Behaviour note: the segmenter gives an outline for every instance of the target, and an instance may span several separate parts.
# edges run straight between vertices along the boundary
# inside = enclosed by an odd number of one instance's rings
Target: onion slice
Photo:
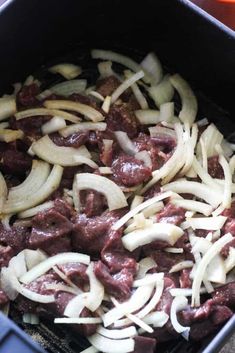
[[[85,304],[86,307],[93,312],[98,309],[102,302],[104,298],[104,287],[96,277],[93,271],[94,266],[95,265],[91,262],[88,267],[86,273],[88,275],[90,283],[90,291],[87,297]]]
[[[99,326],[96,332],[101,335],[108,338],[115,339],[120,339],[133,337],[137,335],[137,331],[135,327],[136,326],[132,326],[119,330],[107,329],[101,326]]]
[[[127,222],[137,214],[146,208],[160,201],[172,196],[172,193],[170,192],[166,192],[147,200],[139,205],[133,209],[132,209],[116,222],[112,227],[113,230],[117,230],[120,228]]]
[[[207,251],[198,265],[196,269],[192,286],[192,300],[191,305],[194,306],[200,306],[200,290],[201,284],[205,274],[206,269],[209,264],[216,255],[218,255],[222,248],[233,239],[232,235],[229,233],[227,233],[215,242]]]
[[[72,134],[75,133],[82,131],[105,131],[107,126],[107,124],[102,122],[98,123],[86,122],[81,122],[83,123],[73,124],[71,125],[66,127],[66,128],[61,129],[59,133],[64,137],[67,137]]]
[[[8,143],[12,142],[18,139],[22,139],[24,135],[23,131],[21,130],[2,129],[1,129],[0,130],[0,141],[2,141]]]
[[[46,260],[40,263],[36,266],[34,267],[24,275],[20,278],[20,281],[25,284],[27,284],[31,282],[39,277],[48,271],[54,266],[56,265],[60,265],[73,262],[76,263],[82,263],[86,265],[90,264],[90,258],[89,256],[84,254],[78,253],[66,252],[68,253],[61,253],[46,259]]]
[[[16,101],[15,97],[11,96],[6,96],[8,97],[4,97],[0,98],[0,121],[4,120],[12,116],[16,113],[17,109],[16,105]]]
[[[182,296],[178,296],[174,298],[171,306],[170,315],[170,319],[173,327],[176,332],[181,333],[187,331],[187,333],[189,333],[190,327],[185,327],[181,325],[178,321],[177,316],[177,312],[182,310],[186,308],[188,304],[188,301],[186,297]]]
[[[159,59],[158,58],[155,54],[151,52],[144,58],[140,65],[141,65],[144,70],[148,75],[150,79],[151,84],[158,84],[162,79],[163,75],[163,71],[162,66]]]
[[[40,158],[52,164],[58,164],[62,166],[73,166],[89,162],[90,158],[90,154],[86,147],[82,146],[78,148],[57,146],[50,138],[47,134],[45,136],[33,143],[32,148],[33,152]],[[83,157],[83,159],[80,160],[80,157]]]
[[[212,206],[202,202],[192,200],[180,199],[173,199],[172,198],[171,203],[178,207],[181,207],[187,210],[200,213],[206,216],[208,216],[212,213],[213,209]]]
[[[48,198],[58,187],[60,183],[62,176],[63,172],[63,168],[59,165],[56,165],[52,168],[51,172],[46,181],[38,190],[29,197],[24,197],[16,202],[15,200],[10,200],[4,204],[4,213],[16,213],[20,211],[23,211],[39,204]]]
[[[182,104],[182,106],[181,110],[179,114],[179,117],[183,123],[184,123],[188,122],[191,126],[195,120],[197,113],[198,107],[197,100],[191,88],[187,82],[178,74],[176,74],[170,77],[170,81],[173,86],[178,92],[180,96]]]
[[[189,218],[184,222],[187,223],[188,228],[196,229],[215,230],[220,230],[223,226],[225,222],[227,219],[227,217],[223,216],[219,216],[215,217],[201,217],[203,218],[198,217],[193,218]]]
[[[192,268],[194,264],[193,261],[187,260],[183,261],[182,261],[178,263],[171,267],[170,271],[169,272],[169,273],[173,273],[178,272],[186,268]]]
[[[112,94],[111,99],[111,103],[114,103],[122,94],[126,90],[134,84],[132,83],[134,83],[143,78],[145,74],[144,73],[141,69],[140,71],[139,71],[131,76],[132,77],[128,78],[123,82],[117,88]]]
[[[44,106],[49,109],[61,109],[65,110],[74,111],[83,115],[89,119],[94,122],[98,122],[104,120],[104,117],[99,111],[88,105],[77,102],[70,101],[68,100],[48,100],[44,102]]]
[[[76,185],[77,191],[89,189],[92,189],[103,194],[106,197],[108,205],[110,211],[113,210],[125,207],[127,206],[126,198],[125,198],[124,194],[117,184],[107,178],[102,176],[89,173],[81,173],[76,175]]]
[[[44,203],[34,207],[22,212],[18,213],[18,218],[22,219],[25,218],[33,217],[34,216],[40,212],[50,209],[54,206],[54,202],[52,201],[48,201]]]
[[[87,81],[83,79],[74,79],[76,80],[71,80],[59,83],[49,88],[49,91],[56,94],[64,96],[69,96],[75,93],[80,93],[86,90]]]
[[[152,86],[148,89],[148,93],[155,103],[157,107],[159,107],[163,104],[171,101],[173,97],[174,93],[174,89],[170,81],[169,76],[170,75],[166,75],[161,81],[158,85],[154,85]]]
[[[0,213],[2,212],[3,206],[6,200],[7,194],[8,192],[7,185],[3,176],[1,172],[0,173]]]
[[[123,150],[125,152],[130,155],[135,155],[138,151],[136,147],[129,137],[128,136],[126,132],[120,131],[115,131],[114,133],[120,146]]]
[[[38,108],[32,108],[34,109],[29,109],[21,111],[15,114],[16,121],[17,120],[19,120],[30,117],[43,116],[55,116],[60,117],[66,120],[75,123],[77,123],[82,120],[81,119],[75,115],[71,114],[72,113],[65,112],[61,110],[54,109]]]
[[[186,179],[182,179],[177,181],[169,183],[170,184],[165,185],[162,187],[163,191],[170,191],[178,193],[188,193],[194,195],[200,199],[203,199],[213,207],[217,207],[221,202],[222,201],[222,197],[221,193],[211,189],[210,187],[202,183],[190,181],[184,180]]]
[[[130,338],[117,340],[112,340],[97,333],[87,338],[89,341],[95,348],[104,353],[111,353],[109,352],[116,353],[126,353],[133,352],[134,350],[135,343],[134,339]]]
[[[48,71],[55,74],[59,74],[63,76],[65,79],[70,80],[71,80],[80,75],[82,71],[80,67],[74,64],[70,63],[60,63],[49,68]]]
[[[143,110],[145,109],[140,109],[142,110],[137,110],[135,111],[135,115],[138,120],[141,123],[139,124],[145,125],[158,124],[156,123],[160,122],[160,112],[157,110],[149,109]]]
[[[138,264],[138,270],[137,274],[136,279],[140,279],[145,277],[146,273],[151,269],[155,267],[156,267],[156,263],[151,257],[147,257],[140,260],[140,262]]]
[[[167,242],[171,245],[174,245],[177,240],[183,235],[183,230],[175,225],[166,223],[154,223],[153,225],[144,229],[137,230],[133,231],[122,237],[122,242],[124,246],[127,250],[132,251],[139,247],[150,243],[156,240],[162,240]]]
[[[64,119],[61,117],[54,116],[51,120],[42,125],[41,129],[43,134],[44,135],[52,133],[62,129],[66,127],[66,123]]]
[[[81,318],[55,318],[54,321],[55,324],[98,324],[102,322],[102,320],[100,318],[96,317],[83,317]]]

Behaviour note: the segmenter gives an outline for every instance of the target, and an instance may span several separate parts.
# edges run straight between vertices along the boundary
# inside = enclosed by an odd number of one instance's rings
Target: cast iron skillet
[[[88,54],[88,49],[96,47],[113,49],[138,59],[147,52],[153,49],[172,72],[177,71],[186,77],[194,87],[199,87],[206,95],[227,109],[227,113],[197,91],[201,117],[205,116],[216,124],[227,137],[235,128],[235,122],[231,118],[235,112],[234,98],[235,78],[235,33],[208,16],[206,18],[203,12],[185,0],[146,0],[141,4],[128,0],[124,3],[120,0],[112,0],[112,7],[110,0],[59,0],[50,0],[46,2],[38,0],[8,0],[0,14],[0,67],[1,73],[0,92],[4,93],[10,89],[10,83],[21,80],[28,74],[34,72],[37,68],[46,63],[50,65],[62,59],[67,52],[67,59],[80,64],[84,67],[89,68],[91,63]],[[26,325],[20,325],[35,338],[40,337],[49,352],[76,352],[86,344],[83,338],[72,336],[64,329],[47,322],[43,322],[36,330]],[[159,352],[178,353],[195,352],[213,353],[218,351],[235,329],[235,316],[230,320],[211,341],[212,337],[202,342],[192,344],[184,341],[170,342],[159,347]],[[14,320],[20,324],[21,318],[13,306],[11,314]],[[94,79],[94,70],[87,70],[86,74],[90,80]],[[43,69],[38,73],[43,76],[45,72]]]

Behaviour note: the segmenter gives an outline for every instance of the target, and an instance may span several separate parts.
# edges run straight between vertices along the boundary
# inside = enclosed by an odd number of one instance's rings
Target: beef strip
[[[219,163],[219,156],[215,156],[208,158],[208,173],[214,178],[222,179],[224,178],[224,174],[222,166]]]
[[[70,147],[78,148],[86,143],[88,143],[87,142],[89,138],[89,131],[79,131],[81,132],[74,133],[66,137],[61,136],[59,133],[54,133],[50,135],[51,140],[57,145],[59,146]]]
[[[21,106],[25,108],[30,108],[35,106],[39,104],[39,102],[37,98],[35,97],[39,94],[40,90],[39,87],[36,83],[32,83],[32,84],[25,86],[22,87],[18,93],[16,98],[17,100],[17,105]]]
[[[120,130],[126,132],[131,139],[137,135],[137,130],[138,124],[135,116],[133,111],[129,109],[128,103],[123,103],[119,105],[117,104],[113,104],[109,111],[108,116],[106,119],[108,129],[112,131],[118,131]]]

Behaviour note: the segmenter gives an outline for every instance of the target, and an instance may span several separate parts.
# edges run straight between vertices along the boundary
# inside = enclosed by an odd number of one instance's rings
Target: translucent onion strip
[[[86,300],[85,305],[87,308],[93,312],[98,309],[102,302],[104,298],[104,287],[96,277],[93,271],[94,266],[95,265],[91,262],[88,267],[86,273],[88,275],[90,283],[90,290]]]
[[[106,337],[100,335],[96,333],[88,338],[89,342],[96,348],[100,351],[104,353],[111,353],[109,352],[116,353],[127,353],[132,352],[134,351],[135,341],[131,338],[117,340],[113,340]]]
[[[204,200],[208,203],[213,207],[217,207],[221,202],[222,201],[222,197],[221,193],[211,189],[210,187],[204,184],[197,182],[188,181],[184,179],[182,179],[177,181],[169,183],[170,184],[165,185],[162,187],[163,191],[172,191],[178,193],[188,193],[194,195],[199,198]]]
[[[174,93],[174,89],[170,81],[169,76],[170,75],[165,75],[164,77],[158,85],[154,85],[152,86],[148,89],[148,93],[155,103],[157,107],[159,107],[163,104],[171,101],[173,97]]]
[[[70,63],[60,63],[49,68],[48,71],[52,72],[50,73],[58,74],[62,75],[65,79],[69,80],[73,79],[81,74],[82,71],[80,67],[74,64]]]
[[[149,77],[151,84],[158,84],[162,79],[163,75],[163,71],[162,66],[159,59],[158,58],[155,54],[151,52],[146,56],[140,64]]]
[[[25,211],[18,213],[18,218],[22,219],[25,218],[33,217],[34,216],[40,212],[47,210],[53,207],[54,206],[54,202],[53,201],[49,201],[35,207],[29,209]]]
[[[179,116],[182,122],[186,123],[187,121],[191,126],[195,120],[197,113],[198,107],[197,100],[191,88],[187,82],[180,76],[180,75],[176,74],[170,77],[170,81],[173,86],[178,92],[180,96],[182,104],[182,107]]]
[[[17,204],[14,200],[7,202],[4,206],[4,213],[16,213],[20,211],[22,211],[35,206],[46,200],[58,187],[60,183],[62,176],[63,172],[63,168],[60,165],[56,165],[52,168],[51,172],[46,181],[39,189],[39,190],[34,193],[29,197],[22,198],[21,200],[17,201]]]
[[[178,207],[181,207],[187,210],[203,214],[203,215],[208,216],[212,213],[213,209],[212,206],[202,202],[192,200],[180,199],[173,199],[172,198],[171,203]]]
[[[80,93],[85,91],[87,83],[87,81],[83,79],[74,79],[76,80],[71,80],[59,83],[49,88],[49,89],[52,93],[64,96],[69,96],[75,93]]]
[[[25,284],[27,284],[31,282],[39,277],[48,271],[54,266],[56,265],[60,265],[68,263],[82,263],[86,265],[90,264],[90,258],[89,256],[84,254],[78,253],[66,252],[68,253],[61,253],[46,259],[46,260],[40,263],[34,267],[24,275],[20,278],[20,281]]]
[[[85,162],[89,162],[90,158],[90,154],[86,147],[82,146],[78,148],[58,146],[52,141],[48,135],[46,135],[32,144],[32,148],[33,152],[40,158],[52,164],[58,164],[62,166],[73,166],[81,164],[88,164]]]
[[[61,109],[65,110],[74,111],[83,115],[89,119],[94,122],[98,122],[104,120],[104,117],[99,111],[88,105],[77,102],[70,101],[68,100],[48,100],[44,102],[44,106],[49,109]]]
[[[108,203],[109,211],[121,208],[126,207],[127,205],[126,199],[120,187],[112,181],[107,178],[102,176],[89,173],[81,173],[76,175],[76,183],[77,191],[89,189],[92,189],[103,194],[106,198]]]
[[[0,121],[4,120],[12,116],[16,113],[17,109],[16,105],[16,101],[15,97],[11,96],[6,96],[8,97],[4,97],[0,98]]]
[[[128,78],[123,82],[117,88],[112,94],[111,99],[111,103],[114,103],[121,95],[127,89],[132,86],[132,84],[136,82],[142,78],[143,78],[145,74],[144,73],[141,69],[140,71],[136,73],[129,78]]]
[[[105,131],[107,126],[107,124],[105,123],[99,122],[101,123],[84,122],[80,122],[82,123],[74,124],[70,125],[63,129],[59,132],[63,137],[67,137],[72,134],[75,133],[82,131]]]
[[[12,142],[18,139],[22,139],[24,135],[23,131],[21,130],[2,129],[1,129],[0,130],[0,141],[2,141],[8,143]]]
[[[135,215],[143,210],[148,207],[160,201],[172,196],[172,193],[170,192],[166,192],[147,200],[131,210],[116,222],[112,227],[113,230],[117,230],[122,227],[125,223]]]
[[[7,194],[8,192],[7,185],[3,176],[1,172],[0,173],[0,213],[2,212],[3,206],[6,200]]]
[[[19,120],[30,117],[43,116],[55,116],[60,117],[66,120],[75,123],[77,123],[82,120],[81,119],[75,115],[74,115],[70,113],[55,109],[37,108],[32,108],[34,109],[29,109],[21,111],[15,114],[16,121],[17,120]]]
[[[223,169],[225,179],[224,182],[224,190],[222,206],[226,208],[230,208],[231,207],[231,203],[232,185],[232,176],[229,164],[223,155],[220,155],[219,160],[219,162]]]
[[[54,116],[51,120],[42,125],[41,130],[43,134],[43,135],[50,134],[57,131],[62,129],[66,127],[66,123],[65,120],[61,117]]]
[[[96,332],[105,337],[113,339],[121,339],[126,338],[133,337],[137,335],[137,331],[135,327],[133,326],[128,327],[120,330],[107,329],[101,326],[97,329],[97,331]]]
[[[54,321],[55,324],[98,324],[102,322],[102,320],[100,318],[96,317],[83,317],[81,318],[55,318]]]
[[[127,250],[132,251],[139,247],[150,243],[156,240],[162,240],[167,242],[171,245],[174,245],[177,240],[183,235],[183,230],[175,225],[164,223],[155,223],[151,226],[146,228],[133,231],[122,237],[122,242],[124,246]]]
[[[196,269],[192,286],[192,301],[191,305],[194,306],[199,306],[200,304],[200,289],[205,273],[207,267],[214,257],[219,254],[219,253],[223,247],[233,239],[233,236],[229,233],[227,233],[219,239],[214,243],[213,244],[205,254],[202,259],[198,265]]]
[[[188,331],[189,333],[190,327],[185,327],[181,325],[178,321],[177,316],[177,312],[182,310],[186,308],[188,303],[188,301],[186,297],[182,296],[178,296],[174,298],[171,306],[170,315],[171,322],[173,327],[175,331],[179,333],[183,333],[184,331]]]

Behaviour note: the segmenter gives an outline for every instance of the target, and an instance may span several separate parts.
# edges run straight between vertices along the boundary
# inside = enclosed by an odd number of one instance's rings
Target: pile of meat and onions
[[[0,209],[1,215],[0,238],[0,259],[1,275],[0,308],[7,311],[10,301],[14,301],[25,322],[37,325],[41,316],[53,320],[55,324],[70,324],[72,329],[86,336],[91,346],[83,352],[126,353],[153,353],[157,344],[181,336],[185,339],[198,340],[216,330],[233,315],[235,304],[235,201],[232,196],[235,192],[234,173],[235,166],[234,145],[226,141],[218,129],[204,117],[198,117],[197,99],[187,82],[178,74],[165,74],[157,57],[151,52],[139,63],[118,53],[101,50],[91,50],[91,57],[97,61],[99,77],[91,86],[83,77],[81,67],[70,63],[61,63],[50,68],[51,75],[60,76],[60,82],[44,90],[40,81],[30,75],[23,84],[14,84],[14,94],[0,97]]]

